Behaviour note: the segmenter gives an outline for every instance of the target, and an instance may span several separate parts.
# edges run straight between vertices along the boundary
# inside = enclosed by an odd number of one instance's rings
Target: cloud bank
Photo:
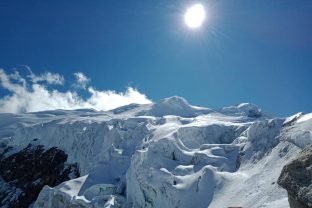
[[[27,76],[23,76],[17,71],[11,73],[7,73],[2,69],[0,69],[0,89],[2,88],[8,91],[8,95],[3,96],[0,100],[0,112],[5,113],[12,113],[31,112],[47,110],[62,109],[71,110],[85,108],[92,108],[96,110],[108,110],[132,103],[144,104],[151,103],[147,96],[141,93],[136,88],[128,87],[125,92],[118,92],[111,90],[99,91],[89,85],[90,79],[81,72],[73,73],[77,81],[73,84],[74,88],[71,90],[61,91],[55,88],[56,85],[63,85],[65,80],[63,76],[56,73],[48,72],[38,75],[34,73],[29,69],[29,73]],[[78,94],[76,90],[78,88],[83,89],[88,94],[88,98],[84,98]]]

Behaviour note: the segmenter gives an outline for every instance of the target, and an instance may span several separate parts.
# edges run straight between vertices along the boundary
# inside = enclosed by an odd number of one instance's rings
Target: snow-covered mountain
[[[21,152],[39,148],[46,149],[39,156],[54,148],[66,155],[61,167],[57,167],[59,176],[66,170],[68,174],[60,179],[64,182],[54,187],[44,186],[35,202],[30,205],[36,208],[63,207],[176,207],[221,208],[225,207],[272,208],[289,208],[286,191],[278,186],[276,182],[283,166],[300,152],[302,148],[312,143],[312,114],[300,113],[287,118],[274,118],[263,113],[257,106],[247,103],[215,110],[191,105],[184,99],[179,97],[171,97],[157,103],[144,105],[132,104],[109,111],[103,112],[86,109],[69,111],[59,110],[19,114],[0,114],[0,167],[4,161],[20,165],[16,160]],[[1,207],[9,207],[11,202],[23,199],[28,190],[22,177],[9,181],[0,170],[0,201]],[[28,183],[38,184],[38,180],[49,176],[42,174],[37,177],[28,177]],[[41,166],[47,168],[50,164],[43,161]],[[47,161],[55,159],[48,154]],[[10,176],[10,167],[5,173]],[[33,160],[32,166],[38,160]]]

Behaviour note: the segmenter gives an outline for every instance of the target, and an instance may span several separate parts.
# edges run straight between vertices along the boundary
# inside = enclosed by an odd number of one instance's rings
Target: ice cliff
[[[204,108],[190,105],[184,98],[172,97],[153,104],[141,105],[133,104],[104,112],[85,109],[70,111],[60,110],[18,114],[0,114],[0,141],[17,151],[27,147],[35,138],[37,145],[42,145],[45,149],[56,148],[67,154],[66,164],[76,164],[79,169],[80,177],[71,179],[53,187],[45,185],[35,202],[30,205],[35,208],[64,207],[203,207],[215,208],[235,206],[254,208],[288,208],[287,192],[278,186],[276,182],[283,166],[292,159],[306,146],[312,143],[312,118],[302,113],[286,118],[273,118],[263,113],[257,106],[248,103],[217,109]],[[0,201],[1,206],[6,206],[6,201]]]

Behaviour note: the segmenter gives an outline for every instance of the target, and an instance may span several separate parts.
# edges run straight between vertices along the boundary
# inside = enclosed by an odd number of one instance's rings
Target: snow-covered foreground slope
[[[155,104],[145,105],[130,105],[106,112],[87,110],[66,111],[61,110],[22,114],[0,114],[0,137],[3,144],[20,148],[26,147],[34,139],[46,148],[57,147],[68,154],[67,164],[78,163],[81,177],[67,181],[55,187],[44,187],[33,206],[38,207],[176,207],[204,207],[215,208],[237,206],[252,208],[268,207],[273,208],[288,208],[287,193],[275,183],[283,166],[303,148],[312,142],[312,114],[298,114],[288,118],[272,118],[263,114],[255,105],[245,104],[214,110],[189,105],[183,98],[172,97]]]

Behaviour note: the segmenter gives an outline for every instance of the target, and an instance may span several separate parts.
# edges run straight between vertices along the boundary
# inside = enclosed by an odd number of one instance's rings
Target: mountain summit
[[[184,117],[194,117],[198,115],[205,114],[212,111],[210,109],[206,108],[198,107],[190,105],[184,98],[176,96],[174,96],[161,100],[160,102],[153,104],[153,105],[150,110],[145,114],[148,115],[159,117],[167,115],[174,115]]]

